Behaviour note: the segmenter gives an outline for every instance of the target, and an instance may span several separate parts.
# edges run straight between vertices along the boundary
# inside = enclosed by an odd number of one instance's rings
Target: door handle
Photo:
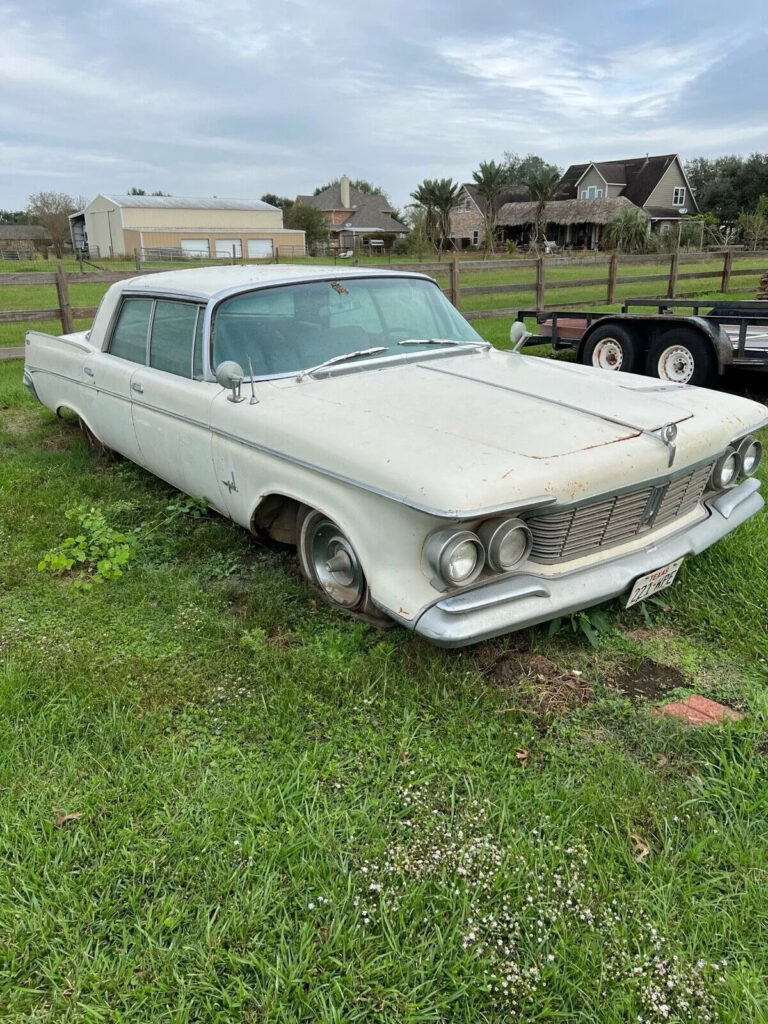
[[[90,377],[94,377],[94,370],[90,367],[85,365],[84,369],[84,373]]]
[[[132,382],[131,386],[132,390],[139,393],[143,393],[144,389],[142,384],[139,382]]]

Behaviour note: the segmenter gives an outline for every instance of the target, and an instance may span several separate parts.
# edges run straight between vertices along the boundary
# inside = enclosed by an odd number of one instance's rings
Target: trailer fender
[[[727,366],[733,362],[733,346],[722,325],[711,322],[701,316],[692,316],[681,319],[702,332],[712,345],[717,359],[718,374],[724,374]]]

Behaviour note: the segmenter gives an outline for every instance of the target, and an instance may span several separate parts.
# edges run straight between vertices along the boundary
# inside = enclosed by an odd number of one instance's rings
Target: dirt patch
[[[10,409],[4,408],[0,413],[0,424],[3,430],[12,436],[16,437],[21,436],[29,432],[32,427],[39,425],[40,421],[40,417],[36,410],[16,409]]]
[[[636,667],[622,666],[617,667],[608,680],[609,684],[631,699],[643,699],[654,701],[672,690],[687,686],[688,681],[682,672],[674,666],[660,664],[646,657]]]
[[[553,661],[539,654],[525,651],[506,651],[499,655],[484,671],[486,678],[503,688],[511,690],[514,700],[510,710],[528,711],[545,720],[566,714],[591,702],[593,694],[588,683],[578,671],[565,671]]]
[[[677,636],[674,630],[666,627],[657,627],[653,628],[645,627],[641,627],[624,633],[626,638],[636,642],[643,642],[669,639]]]

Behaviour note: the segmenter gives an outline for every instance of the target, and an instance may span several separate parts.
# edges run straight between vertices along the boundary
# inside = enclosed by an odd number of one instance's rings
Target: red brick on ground
[[[694,694],[678,702],[671,702],[655,709],[653,713],[656,716],[666,715],[678,718],[688,724],[697,726],[717,724],[727,721],[736,721],[742,718],[741,714],[726,706],[699,695]]]

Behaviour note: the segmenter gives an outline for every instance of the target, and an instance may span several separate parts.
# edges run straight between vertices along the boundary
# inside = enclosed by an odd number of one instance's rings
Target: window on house
[[[686,187],[675,187],[673,193],[673,206],[681,206],[685,205]]]
[[[466,198],[464,204],[464,210],[466,211],[470,211],[472,207],[472,202],[470,198]]]
[[[479,244],[479,232],[480,231],[477,230],[473,231],[473,237],[472,242],[475,247]]]
[[[590,186],[587,188],[581,190],[581,198],[586,199],[603,198],[604,191],[602,187]]]

